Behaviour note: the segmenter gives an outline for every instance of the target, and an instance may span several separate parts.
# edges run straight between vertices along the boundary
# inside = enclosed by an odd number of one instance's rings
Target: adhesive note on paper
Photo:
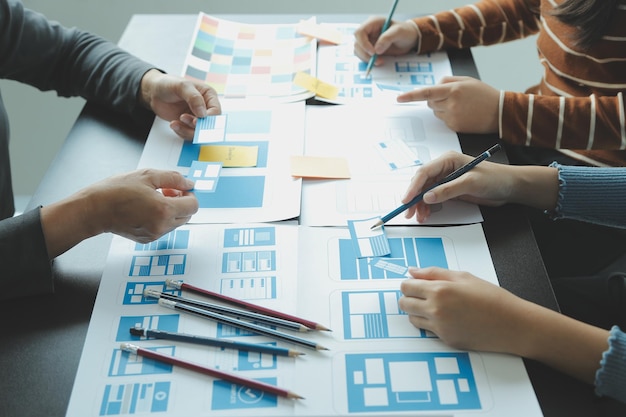
[[[258,154],[258,146],[242,146],[220,145],[207,145],[201,147],[198,158],[199,161],[210,162],[219,162],[225,167],[253,167],[257,166]]]
[[[311,37],[334,44],[338,44],[342,43],[344,36],[341,31],[334,27],[326,25],[318,24],[310,20],[300,22],[297,27],[297,30],[299,34]]]
[[[350,175],[348,163],[345,158],[331,157],[301,156],[291,156],[291,175],[295,177],[312,178],[339,179],[349,179]]]
[[[339,91],[337,87],[312,76],[310,74],[302,72],[298,72],[295,76],[293,81],[295,85],[302,87],[316,94],[317,96],[328,99],[333,99],[337,98]]]

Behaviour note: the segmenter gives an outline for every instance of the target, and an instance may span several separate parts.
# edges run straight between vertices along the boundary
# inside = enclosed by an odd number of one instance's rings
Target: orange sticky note
[[[345,158],[335,157],[303,156],[291,156],[291,175],[295,177],[326,179],[348,179],[351,177],[347,160]]]
[[[334,44],[338,44],[342,43],[343,39],[343,34],[337,29],[331,26],[325,25],[317,24],[309,20],[310,21],[302,21],[298,24],[297,29],[298,33],[307,36],[311,37]]]

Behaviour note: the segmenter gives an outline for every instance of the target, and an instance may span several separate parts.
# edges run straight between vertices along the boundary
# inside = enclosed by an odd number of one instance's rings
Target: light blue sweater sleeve
[[[626,168],[611,167],[607,168],[579,166],[566,166],[554,163],[549,166],[558,168],[559,188],[559,195],[556,208],[551,214],[554,219],[572,219],[614,227],[626,228]]]
[[[554,163],[550,165],[558,169],[559,187],[559,194],[556,208],[551,215],[556,219],[572,219],[615,227],[626,228],[626,168],[616,167],[606,168],[574,166],[565,166]],[[603,354],[599,369],[596,374],[595,389],[598,395],[611,397],[626,403],[626,334],[615,325],[611,330],[608,340],[609,348]]]
[[[608,341],[609,345],[609,349],[603,353],[602,359],[600,363],[601,366],[596,374],[595,388],[598,395],[611,397],[626,403],[626,333],[622,332],[616,325],[611,329]]]

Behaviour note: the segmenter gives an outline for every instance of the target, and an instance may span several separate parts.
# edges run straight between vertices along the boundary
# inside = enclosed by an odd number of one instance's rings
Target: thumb
[[[164,188],[180,190],[191,190],[194,186],[194,182],[184,177],[183,175],[176,171],[165,171],[155,170],[151,171],[150,178],[151,182],[155,188],[155,189]]]

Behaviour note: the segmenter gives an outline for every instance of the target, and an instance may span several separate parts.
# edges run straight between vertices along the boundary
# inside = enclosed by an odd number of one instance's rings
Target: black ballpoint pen
[[[496,152],[501,149],[501,145],[497,144],[482,153],[470,162],[454,171],[445,177],[440,181],[430,186],[417,195],[409,202],[400,206],[380,219],[373,225],[369,229],[373,229],[384,224],[409,208],[422,200],[425,194],[436,187],[451,181],[457,178],[471,170],[478,164],[491,156]]]

